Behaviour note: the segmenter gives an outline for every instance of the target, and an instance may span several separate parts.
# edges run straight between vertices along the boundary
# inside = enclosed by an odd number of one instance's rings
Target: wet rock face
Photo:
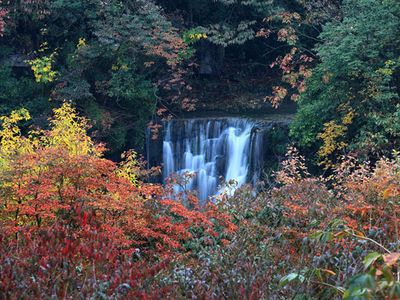
[[[225,155],[218,155],[215,157],[216,169],[216,173],[219,174],[223,174],[225,169],[226,169],[226,160],[227,160]]]
[[[287,128],[287,123],[283,122],[234,118],[195,118],[193,119],[177,119],[164,123],[163,137],[155,141],[148,139],[148,160],[150,166],[163,165],[163,175],[160,179],[163,183],[166,177],[172,173],[182,174],[186,172],[193,172],[196,176],[187,183],[186,188],[197,191],[202,201],[218,192],[222,177],[227,181],[234,179],[240,185],[247,183],[255,184],[259,179],[266,161],[270,164],[276,154],[267,140],[274,136],[270,134],[279,128]],[[287,134],[287,130],[280,132],[283,136]]]

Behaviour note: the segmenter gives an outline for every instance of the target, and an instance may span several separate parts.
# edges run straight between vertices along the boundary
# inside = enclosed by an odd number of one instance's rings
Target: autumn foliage
[[[163,188],[157,185],[143,183],[139,180],[131,181],[125,164],[120,165],[101,157],[102,147],[93,143],[86,134],[87,122],[78,116],[72,106],[67,103],[56,110],[49,130],[32,131],[26,136],[21,135],[17,122],[21,119],[29,119],[29,115],[24,111],[3,119],[1,160],[2,159],[0,194],[0,247],[0,295],[13,298],[42,298],[51,295],[65,298],[81,295],[85,297],[98,297],[95,295],[142,297],[159,296],[163,289],[145,291],[151,277],[166,267],[171,260],[188,251],[183,244],[193,238],[194,228],[211,237],[213,242],[219,243],[219,235],[232,233],[234,229],[227,216],[212,207],[200,208],[192,196],[190,208],[183,205],[178,199],[172,200],[165,198]],[[5,147],[12,144],[16,147]]]
[[[295,295],[311,296],[320,299],[364,299],[388,297],[393,300],[399,298],[398,262],[400,257],[398,231],[400,208],[400,156],[395,151],[391,158],[383,158],[374,163],[363,162],[350,155],[342,158],[334,165],[330,176],[316,177],[308,171],[305,160],[294,147],[288,148],[287,156],[270,187],[263,187],[256,195],[248,186],[237,190],[234,195],[220,194],[216,202],[200,207],[194,194],[187,191],[170,198],[170,188],[142,181],[152,170],[143,170],[141,162],[133,151],[126,152],[119,164],[103,158],[104,147],[95,143],[87,134],[88,121],[80,116],[70,104],[55,109],[48,130],[20,128],[19,123],[31,118],[26,110],[16,111],[2,120],[0,161],[1,165],[0,180],[0,296],[5,299],[80,298],[204,298],[222,297],[233,299],[291,298]]]
[[[399,188],[400,164],[398,153],[394,152],[392,158],[382,158],[375,163],[361,162],[351,155],[343,156],[331,176],[319,177],[312,176],[306,169],[304,157],[300,156],[295,148],[289,148],[287,159],[277,177],[278,185],[265,194],[263,199],[259,197],[256,201],[265,201],[276,210],[280,211],[281,219],[278,226],[269,229],[271,236],[280,236],[279,242],[271,249],[284,246],[287,250],[283,252],[277,249],[272,251],[275,263],[279,265],[279,261],[285,261],[282,269],[283,273],[279,276],[279,285],[284,287],[281,293],[287,296],[294,293],[326,299],[338,298],[351,299],[371,299],[387,297],[396,300],[399,296],[398,262],[399,256],[399,233],[398,229],[400,218]]]
[[[399,261],[400,256],[398,230],[400,208],[399,201],[400,163],[398,154],[394,153],[392,158],[383,158],[374,164],[360,161],[350,155],[343,157],[331,176],[319,177],[313,176],[307,169],[304,157],[293,147],[289,147],[286,160],[282,164],[280,171],[275,174],[275,181],[255,195],[249,187],[237,191],[234,196],[223,196],[219,204],[221,209],[230,214],[238,228],[226,246],[199,251],[196,259],[184,262],[184,266],[177,271],[185,274],[179,281],[180,290],[174,290],[174,296],[179,297],[183,294],[189,298],[195,296],[209,298],[215,295],[230,299],[324,299],[398,299],[400,283],[398,279]]]

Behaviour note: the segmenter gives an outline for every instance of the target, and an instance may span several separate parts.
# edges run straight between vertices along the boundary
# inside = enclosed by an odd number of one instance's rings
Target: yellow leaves
[[[39,148],[58,147],[65,149],[72,155],[83,155],[90,154],[100,156],[102,152],[101,148],[96,147],[86,131],[89,127],[86,119],[78,115],[75,109],[71,104],[66,102],[60,108],[54,109],[54,116],[50,120],[51,129],[47,131],[38,131],[32,130],[28,132],[27,136],[22,136],[21,131],[17,123],[21,121],[30,120],[29,112],[25,109],[14,111],[8,116],[4,116],[0,117],[2,130],[0,132],[0,155],[1,165],[5,166],[9,160],[21,154],[30,153]]]
[[[190,39],[194,39],[199,40],[203,38],[203,39],[207,39],[208,38],[207,34],[203,33],[204,34],[198,33],[196,34],[190,34],[189,37]]]
[[[389,187],[387,190],[386,188],[382,194],[383,198],[386,199],[391,197],[392,191]]]
[[[42,56],[31,60],[27,60],[26,63],[30,65],[32,70],[34,74],[35,80],[38,83],[46,83],[53,82],[58,74],[52,69],[52,65],[54,62],[54,58],[57,52],[54,52],[47,56]],[[39,50],[36,52],[41,54],[48,50],[48,43],[44,41],[40,46]]]
[[[126,64],[116,65],[118,64],[113,64],[111,68],[112,71],[117,71],[119,70],[124,71],[128,71],[129,69],[128,65]]]
[[[51,128],[48,134],[47,142],[49,146],[57,146],[65,148],[72,154],[77,155],[93,154],[100,155],[94,146],[93,142],[86,132],[89,127],[86,119],[78,115],[75,108],[69,103],[65,102],[60,108],[54,109],[54,117],[50,120]]]
[[[330,121],[324,124],[324,128],[323,132],[319,133],[317,137],[323,140],[323,144],[319,150],[318,155],[321,160],[320,165],[324,165],[326,169],[327,168],[332,167],[332,162],[331,157],[334,153],[343,149],[348,145],[343,140],[347,132],[347,128],[352,122],[354,117],[354,113],[355,112],[351,111],[342,118],[341,124],[337,124],[336,121]]]
[[[79,38],[77,46],[78,50],[79,49],[87,45],[86,43],[86,39],[84,38]]]
[[[27,60],[26,62],[30,65],[32,70],[34,74],[35,80],[38,83],[46,83],[53,82],[57,76],[57,72],[53,71],[52,69],[52,65],[54,61],[55,52],[54,52],[48,56],[44,56],[31,60]]]
[[[343,125],[349,125],[351,124],[354,117],[354,113],[355,112],[351,111],[345,115],[342,120]]]
[[[44,52],[47,50],[48,50],[48,42],[43,42],[42,45],[41,43],[38,51],[39,53]]]
[[[10,116],[1,116],[0,119],[2,128],[0,132],[0,157],[2,161],[3,166],[7,160],[16,155],[29,152],[32,150],[29,142],[25,138],[21,136],[21,131],[17,124],[21,121],[26,121],[30,119],[30,113],[25,109],[22,109],[11,112]]]
[[[392,60],[388,60],[384,62],[384,67],[378,69],[376,72],[385,76],[389,76],[388,77],[393,75],[395,69],[399,64],[400,63]]]
[[[138,174],[140,171],[140,165],[137,160],[137,153],[133,151],[127,151],[122,154],[121,157],[123,160],[119,165],[118,169],[117,170],[117,175],[128,180],[136,186],[138,187],[139,184],[138,179]]]
[[[10,171],[11,166],[13,161],[20,155],[31,153],[35,150],[35,144],[31,143],[30,139],[22,136],[20,128],[18,126],[19,121],[26,121],[30,119],[30,113],[25,109],[21,109],[12,112],[9,116],[1,116],[0,119],[1,126],[0,135],[0,187],[3,186],[3,187],[8,186],[6,183],[2,182],[3,175]]]
[[[184,38],[184,39],[188,44],[192,44],[202,39],[207,39],[208,37],[209,36],[205,33],[200,32],[201,29],[199,28],[194,28],[196,29],[192,29],[185,33]]]
[[[348,145],[342,141],[338,141],[338,139],[344,136],[346,132],[347,127],[343,125],[338,125],[335,121],[331,121],[324,124],[324,129],[322,133],[318,134],[318,138],[322,139],[323,143],[322,147],[318,150],[318,156],[323,159],[323,164],[327,164],[332,162],[326,158],[337,150],[340,150],[346,147]]]
[[[15,124],[20,121],[24,120],[28,120],[31,118],[29,112],[25,109],[20,109],[16,111],[13,111],[10,116],[1,116],[0,119],[2,121],[2,125],[4,126],[8,126],[10,124]]]

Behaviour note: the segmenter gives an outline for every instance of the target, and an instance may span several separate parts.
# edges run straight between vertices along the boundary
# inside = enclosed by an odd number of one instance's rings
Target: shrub
[[[102,157],[103,147],[92,142],[86,133],[87,121],[76,115],[75,110],[67,103],[55,111],[54,118],[50,120],[51,129],[30,131],[27,136],[22,135],[17,125],[20,119],[30,117],[27,113],[14,113],[9,117],[2,118],[1,144],[11,147],[2,147],[0,154],[3,163],[0,169],[1,184],[0,189],[0,296],[7,298],[47,298],[51,297],[76,298],[118,298],[125,297],[132,298],[161,297],[168,287],[154,289],[152,277],[169,266],[171,258],[178,258],[190,250],[186,245],[193,239],[197,238],[196,232],[200,232],[204,240],[218,243],[215,237],[231,233],[235,228],[228,217],[211,204],[204,208],[198,207],[196,198],[191,198],[190,207],[183,205],[181,201],[168,199],[162,186],[140,182],[141,171],[131,155],[127,155],[127,161],[118,165]]]

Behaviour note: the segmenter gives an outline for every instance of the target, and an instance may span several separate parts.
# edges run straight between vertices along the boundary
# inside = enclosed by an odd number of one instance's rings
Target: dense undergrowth
[[[36,129],[22,135],[17,122],[29,118],[29,112],[22,110],[2,118],[1,142],[0,295],[1,299],[78,299],[158,298],[299,299],[369,299],[382,298],[395,299],[400,296],[398,260],[400,256],[398,235],[400,184],[400,157],[396,152],[391,159],[383,158],[373,165],[362,163],[351,157],[344,158],[329,178],[311,176],[296,149],[290,147],[273,186],[264,186],[256,196],[250,188],[243,187],[232,196],[223,194],[205,207],[199,207],[195,196],[186,191],[172,201],[168,188],[142,182],[150,171],[144,171],[132,152],[125,154],[123,163],[117,164],[102,157],[103,147],[94,143],[86,134],[87,120],[78,116],[72,106],[67,103],[55,111],[48,130]]]
[[[142,183],[140,177],[146,175],[131,153],[126,155],[124,161],[120,165],[101,157],[103,149],[101,145],[95,145],[86,134],[86,121],[75,114],[75,110],[68,103],[55,111],[54,118],[50,121],[52,129],[45,131],[35,130],[22,137],[16,122],[30,117],[26,111],[16,111],[9,117],[3,117],[3,129],[0,133],[1,139],[1,181],[0,240],[1,244],[0,259],[0,297],[7,299],[80,298],[159,297],[170,289],[171,285],[160,286],[153,277],[175,260],[185,256],[189,249],[187,243],[198,237],[198,247],[204,243],[217,244],[225,242],[224,236],[232,232],[235,227],[224,213],[217,210],[212,204],[200,210],[194,197],[186,198],[186,206],[177,201],[166,198],[162,186]]]

